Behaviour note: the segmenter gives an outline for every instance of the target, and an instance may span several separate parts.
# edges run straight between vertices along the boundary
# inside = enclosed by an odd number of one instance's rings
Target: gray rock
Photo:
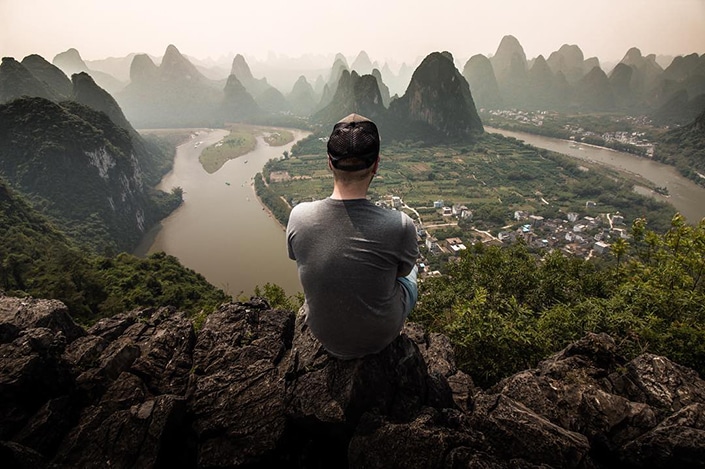
[[[46,328],[54,332],[62,332],[66,339],[70,342],[87,333],[80,326],[76,324],[70,316],[68,310],[64,304],[57,300],[50,300],[29,298],[17,298],[0,295],[0,323],[12,325],[19,329]]]

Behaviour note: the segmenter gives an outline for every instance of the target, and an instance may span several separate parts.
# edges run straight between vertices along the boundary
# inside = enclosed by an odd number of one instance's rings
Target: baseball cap
[[[377,126],[366,117],[354,113],[347,116],[334,125],[333,130],[328,140],[327,147],[327,152],[332,164],[335,168],[347,171],[355,171],[368,168],[379,158],[380,140]],[[345,164],[339,165],[341,161],[350,158],[356,158],[360,163],[352,165]]]

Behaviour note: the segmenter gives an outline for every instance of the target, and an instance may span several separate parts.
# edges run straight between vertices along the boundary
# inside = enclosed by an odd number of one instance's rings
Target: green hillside
[[[92,255],[77,247],[43,216],[39,214],[0,179],[0,239],[0,289],[7,295],[57,299],[63,301],[76,319],[84,323],[139,307],[171,305],[194,314],[211,311],[228,298],[225,293],[209,284],[202,275],[184,267],[173,257],[158,252],[144,260],[124,253],[112,258]]]
[[[0,105],[0,176],[75,241],[98,252],[130,251],[143,235],[146,229],[171,212],[182,201],[179,193],[168,194],[148,189],[169,166],[173,153],[118,126],[105,114],[69,100],[58,104],[42,98],[29,98],[25,97]]]

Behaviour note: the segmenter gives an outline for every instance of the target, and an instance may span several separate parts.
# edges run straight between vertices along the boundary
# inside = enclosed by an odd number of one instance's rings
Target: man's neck
[[[346,185],[338,184],[334,184],[333,192],[330,198],[340,200],[364,199],[367,195],[367,190],[370,184],[350,184]]]

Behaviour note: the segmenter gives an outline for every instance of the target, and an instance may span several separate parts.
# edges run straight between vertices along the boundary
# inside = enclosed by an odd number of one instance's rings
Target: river
[[[643,195],[647,195],[670,203],[691,223],[695,224],[705,216],[705,188],[680,175],[675,168],[644,157],[600,147],[582,144],[576,145],[571,141],[488,127],[484,127],[487,132],[498,133],[508,137],[513,137],[533,146],[553,151],[577,158],[609,166],[618,170],[639,175],[658,186],[667,188],[670,196],[664,196],[656,193],[645,187],[635,187],[635,191]]]
[[[253,178],[268,160],[282,156],[284,150],[290,151],[294,142],[306,136],[307,132],[292,130],[296,140],[284,146],[270,147],[258,136],[255,150],[243,156],[229,161],[215,173],[209,175],[199,163],[199,155],[203,149],[218,142],[229,133],[225,130],[201,130],[194,140],[177,147],[173,170],[163,178],[158,188],[168,192],[177,185],[183,189],[183,204],[146,235],[134,253],[140,257],[161,250],[178,258],[183,265],[200,273],[211,283],[233,296],[253,294],[255,287],[270,283],[278,284],[290,295],[301,291],[295,262],[288,259],[284,231],[275,219],[263,209],[254,193]]]

